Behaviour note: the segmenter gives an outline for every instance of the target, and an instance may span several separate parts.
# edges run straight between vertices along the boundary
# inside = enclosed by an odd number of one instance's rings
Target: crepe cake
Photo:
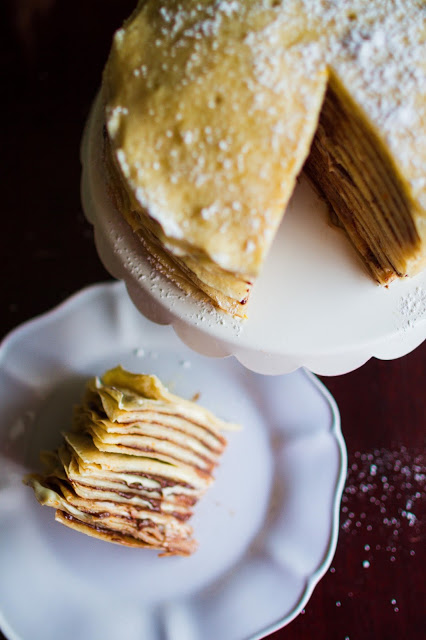
[[[139,237],[152,263],[185,291],[236,316],[245,316],[245,305],[267,255],[305,161],[308,175],[331,207],[332,219],[342,225],[370,273],[380,283],[415,273],[426,264],[426,193],[425,4],[419,0],[350,0],[189,0],[183,3],[172,0],[143,0],[115,36],[103,77],[102,96],[105,116],[104,145],[105,178],[111,199]]]
[[[64,441],[57,451],[42,453],[42,460],[46,468],[44,474],[31,474],[25,478],[25,483],[32,487],[39,502],[56,509],[55,519],[69,527],[97,538],[133,547],[145,547],[161,551],[161,555],[190,555],[196,548],[196,542],[192,537],[192,529],[187,522],[192,515],[195,504],[213,482],[213,472],[226,445],[222,431],[237,427],[216,417],[209,411],[168,391],[156,376],[130,373],[119,366],[88,382],[82,403],[75,410],[71,430],[64,434]]]

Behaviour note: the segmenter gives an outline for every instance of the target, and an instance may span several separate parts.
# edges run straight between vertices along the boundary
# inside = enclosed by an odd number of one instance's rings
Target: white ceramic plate
[[[415,278],[393,283],[389,288],[379,287],[370,279],[343,233],[328,225],[325,205],[315,196],[306,179],[298,185],[263,269],[251,295],[248,311],[249,319],[242,323],[231,320],[224,314],[184,296],[169,280],[159,274],[154,275],[138,239],[113,206],[106,191],[101,152],[102,121],[95,107],[87,127],[82,152],[83,167],[82,200],[87,217],[94,225],[98,253],[106,268],[117,278],[125,281],[132,299],[141,312],[152,320],[165,324],[171,323],[182,340],[193,349],[206,355],[234,355],[248,368],[264,374],[283,374],[304,366],[316,373],[331,375],[341,374],[360,366],[373,356],[384,359],[392,359],[406,354],[426,339],[426,270]]]
[[[10,333],[0,349],[0,626],[10,640],[91,640],[95,638],[137,640],[238,640],[261,637],[291,621],[305,605],[313,589],[330,564],[337,540],[339,503],[346,470],[346,454],[335,401],[316,378],[302,370],[283,377],[265,377],[245,369],[234,359],[209,359],[194,353],[180,342],[171,327],[151,323],[134,308],[122,283],[110,283],[85,289],[58,308]],[[135,371],[156,372],[171,389],[189,398],[199,391],[201,403],[227,419],[241,422],[244,430],[228,434],[229,444],[216,475],[216,483],[198,504],[192,523],[200,548],[191,558],[158,558],[156,552],[124,548],[84,536],[55,522],[53,510],[39,505],[30,489],[21,483],[22,473],[37,467],[39,450],[59,444],[61,431],[68,429],[72,405],[79,400],[86,378],[118,363]]]

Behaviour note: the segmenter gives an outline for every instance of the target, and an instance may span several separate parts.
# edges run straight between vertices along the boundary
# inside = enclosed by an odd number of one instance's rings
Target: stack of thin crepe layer
[[[171,394],[155,376],[129,373],[118,367],[89,381],[82,404],[76,408],[71,432],[64,434],[64,444],[56,451],[41,454],[46,470],[45,475],[31,474],[24,481],[33,488],[40,503],[56,508],[55,519],[72,528],[97,538],[129,546],[147,547],[162,551],[162,555],[188,555],[196,549],[191,527],[186,523],[193,513],[192,508],[213,481],[212,473],[227,443],[219,431],[236,426],[224,422],[196,404]]]
[[[330,79],[316,134],[305,169],[318,191],[328,202],[333,222],[344,228],[350,240],[361,256],[366,267],[376,281],[384,285],[396,278],[415,274],[426,262],[426,251],[421,249],[421,239],[416,224],[415,208],[409,188],[380,138],[375,139],[376,131],[372,130],[364,114],[345,88],[337,74],[330,74]]]

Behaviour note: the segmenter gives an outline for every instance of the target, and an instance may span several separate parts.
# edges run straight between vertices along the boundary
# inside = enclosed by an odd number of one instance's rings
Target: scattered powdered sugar
[[[228,315],[212,306],[207,304],[200,306],[200,310],[187,315],[188,318],[195,327],[200,327],[203,329],[213,329],[219,326],[223,326],[232,331],[235,337],[239,339],[244,327],[243,321]]]
[[[416,557],[417,548],[423,550],[424,539],[426,483],[426,455],[423,449],[410,449],[402,445],[391,449],[381,448],[352,454],[349,459],[347,477],[341,505],[341,534],[334,565],[328,572],[339,579],[339,590],[331,588],[331,603],[344,612],[348,611],[348,621],[354,613],[354,607],[360,608],[362,599],[367,598],[370,605],[371,590],[368,586],[378,581],[380,592],[374,592],[375,604],[385,610],[387,605],[396,615],[409,598],[406,593],[398,593],[398,572],[405,569]],[[339,548],[345,555],[345,562],[355,560],[359,569],[355,581],[347,565],[339,562]],[[347,639],[351,636],[341,634]],[[384,574],[388,578],[383,581]]]
[[[146,273],[146,267],[141,264],[140,256],[134,256],[124,248],[120,253],[126,267],[137,279],[155,298],[167,303],[167,307],[171,310],[176,309],[177,314],[183,313],[188,320],[195,326],[210,329],[221,327],[231,330],[237,339],[243,331],[244,324],[242,320],[233,317],[217,309],[211,305],[200,301],[195,305],[196,311],[189,310],[186,304],[189,294],[181,290],[173,281],[173,277],[169,278],[165,276],[154,261],[155,268]],[[147,355],[143,349],[135,349],[134,354],[139,357]],[[147,256],[148,263],[151,263],[151,257]]]
[[[310,76],[315,75],[324,64],[324,49],[319,40],[308,42],[292,43],[288,46],[283,45],[288,37],[284,38],[283,34],[292,20],[291,12],[285,11],[285,7],[280,7],[280,11],[276,13],[275,19],[267,24],[262,30],[249,32],[244,40],[253,53],[253,65],[257,82],[262,86],[278,94],[284,94],[294,89],[296,74],[299,79],[300,87],[304,87],[302,77],[307,81]],[[253,88],[253,96],[258,106],[262,108],[263,98],[258,86]],[[283,62],[287,62],[292,72],[291,76],[287,73],[283,73]]]
[[[151,293],[154,297],[167,302],[167,306],[171,311],[175,308],[177,314],[183,314],[195,326],[201,327],[204,329],[213,329],[219,327],[223,327],[231,330],[236,338],[240,336],[243,330],[244,324],[242,320],[233,317],[207,303],[200,301],[195,304],[196,311],[188,310],[187,301],[189,294],[181,290],[173,281],[173,276],[169,277],[161,272],[160,267],[153,261],[155,267],[147,274],[142,266],[137,266],[139,258],[134,262],[133,258],[129,256],[126,266]],[[151,262],[151,257],[147,255],[148,262]]]
[[[400,298],[398,307],[398,311],[403,321],[401,329],[406,330],[413,328],[418,322],[426,317],[426,292],[421,286],[417,286],[413,291]]]
[[[379,130],[381,136],[385,138],[402,169],[407,171],[414,191],[426,205],[426,196],[424,180],[424,165],[421,154],[426,145],[426,136],[424,127],[426,76],[424,63],[426,52],[423,28],[426,20],[426,5],[397,0],[389,4],[376,2],[366,3],[361,1],[348,3],[337,0],[301,0],[305,6],[306,18],[317,38],[301,47],[300,63],[304,76],[308,77],[321,61],[336,71],[354,98]],[[249,33],[245,40],[252,46],[255,57],[255,67],[260,83],[278,92],[286,90],[285,80],[280,75],[280,60],[285,53],[280,44],[280,23],[287,18],[285,5],[279,7],[276,20],[259,32]],[[419,152],[418,162],[411,160]],[[296,50],[293,44],[288,50]]]
[[[208,220],[218,214],[220,210],[220,207],[218,207],[217,203],[213,202],[210,206],[202,208],[200,213],[202,218],[205,220]]]
[[[122,116],[128,115],[128,109],[119,105],[112,108],[106,110],[107,121],[108,125],[108,130],[109,134],[113,137],[117,133],[119,129]]]
[[[399,608],[395,605],[397,605],[397,600],[394,598],[391,599],[391,604],[393,607],[395,612],[399,612]]]
[[[378,529],[383,542],[375,547],[375,551],[387,551],[391,562],[397,561],[397,552],[404,547],[414,544],[422,539],[424,500],[426,496],[426,457],[424,451],[411,451],[402,446],[397,450],[379,449],[365,453],[356,452],[349,467],[346,486],[342,500],[342,509],[341,528],[343,532],[353,535],[368,534],[374,535],[373,528]],[[363,547],[368,556],[362,561],[365,568],[370,566],[373,550],[368,542]]]

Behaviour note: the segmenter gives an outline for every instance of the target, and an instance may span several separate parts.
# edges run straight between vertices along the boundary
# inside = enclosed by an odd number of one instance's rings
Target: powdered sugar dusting
[[[410,595],[402,591],[397,579],[402,567],[409,569],[411,563],[417,560],[417,552],[423,550],[425,515],[424,503],[426,495],[425,472],[426,459],[424,450],[411,449],[401,444],[390,449],[380,448],[364,451],[357,451],[349,457],[347,479],[342,501],[340,548],[345,547],[345,559],[353,558],[358,565],[358,572],[354,580],[347,566],[339,562],[339,548],[336,557],[336,564],[328,571],[339,579],[339,589],[332,590],[332,597],[335,603],[350,620],[356,606],[359,612],[363,598],[370,607],[372,589],[374,589],[374,604],[384,612],[389,606],[389,612],[395,614],[410,602]],[[341,636],[347,639],[353,636]]]
[[[426,3],[397,0],[388,3],[338,0],[303,0],[307,31],[316,35],[308,44],[302,40],[290,45],[289,50],[300,47],[301,53],[300,63],[303,77],[308,77],[320,60],[339,75],[351,95],[372,122],[378,134],[389,146],[398,164],[410,177],[410,181],[414,194],[426,208],[425,154],[426,150],[426,129],[424,125],[426,117],[426,43],[424,35],[424,27],[426,20]],[[277,19],[260,32],[249,34],[246,39],[253,47],[256,68],[260,82],[278,92],[286,90],[286,79],[279,76],[279,59],[288,52],[283,51],[279,23],[288,19],[287,12],[294,8],[293,3],[284,3],[277,9]],[[274,45],[272,52],[268,44]]]
[[[417,286],[414,290],[403,296],[400,299],[398,307],[398,311],[399,315],[402,320],[402,330],[408,330],[414,328],[419,321],[426,319],[426,292],[423,287]]]
[[[225,327],[232,332],[235,338],[239,338],[244,328],[244,325],[240,319],[229,316],[210,305],[204,304],[195,312],[189,313],[187,317],[195,327],[199,327],[203,329],[214,328],[220,326]]]
[[[249,32],[245,40],[253,52],[253,64],[258,82],[263,86],[279,94],[285,94],[294,78],[282,74],[282,59],[290,56],[294,59],[296,53],[299,57],[300,76],[307,78],[313,73],[318,73],[318,69],[324,59],[322,48],[318,42],[307,43],[302,41],[287,48],[283,47],[283,29],[290,17],[284,12],[278,14],[276,19],[260,31]],[[255,99],[258,105],[262,106],[262,94],[258,92]]]
[[[379,527],[383,543],[374,550],[388,553],[390,562],[396,561],[398,551],[402,550],[402,540],[405,545],[420,542],[423,538],[424,501],[426,496],[426,459],[424,451],[413,451],[402,445],[398,448],[391,450],[384,448],[366,452],[356,452],[349,466],[346,486],[342,500],[342,511],[341,528],[345,533],[367,537],[368,532],[373,532],[373,527]],[[363,548],[367,553],[363,561],[371,563],[373,559],[373,550],[369,544]]]

